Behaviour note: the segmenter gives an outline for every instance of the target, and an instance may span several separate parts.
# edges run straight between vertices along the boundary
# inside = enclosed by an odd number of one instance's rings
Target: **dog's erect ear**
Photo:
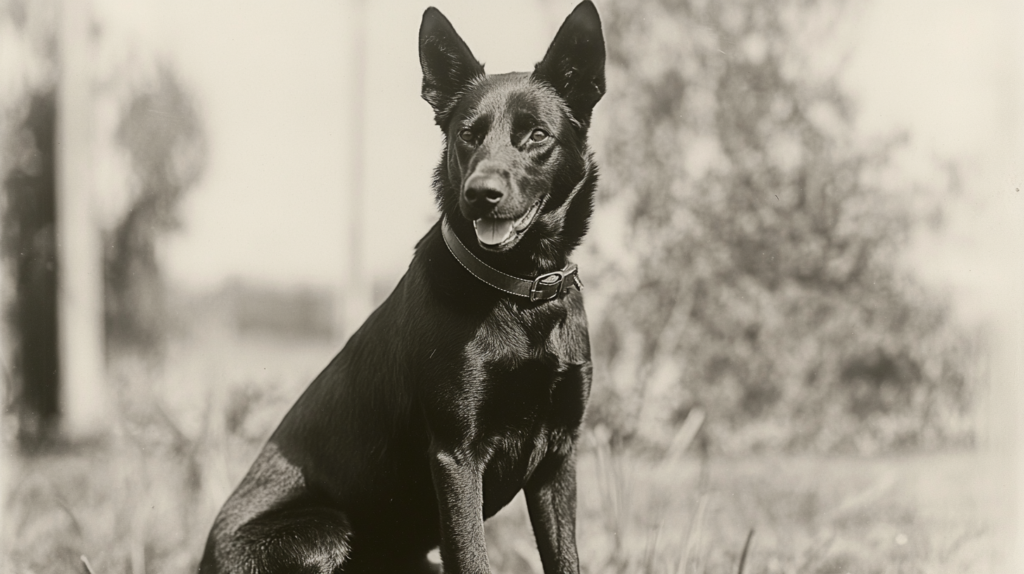
[[[591,0],[583,0],[566,19],[560,28],[542,61],[536,65],[533,77],[548,83],[566,100],[575,118],[584,125],[588,125],[593,107],[605,93],[605,49],[600,18]]]
[[[484,74],[484,68],[475,58],[468,47],[445,16],[437,8],[430,7],[424,12],[419,33],[419,57],[423,75],[421,96],[431,105],[435,112],[435,120],[440,127],[445,128],[450,114],[460,92],[466,88],[475,77]]]

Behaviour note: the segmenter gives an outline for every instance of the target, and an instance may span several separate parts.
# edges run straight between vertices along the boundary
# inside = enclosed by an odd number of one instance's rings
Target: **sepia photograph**
[[[0,574],[406,574],[1017,574],[1024,571],[1024,86],[1024,5],[1014,0],[40,0],[0,1]]]

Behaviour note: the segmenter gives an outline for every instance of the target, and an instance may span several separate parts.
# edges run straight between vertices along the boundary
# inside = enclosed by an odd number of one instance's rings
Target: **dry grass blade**
[[[80,523],[75,514],[65,500],[59,493],[54,493],[54,500],[58,507],[65,512],[71,521],[73,529],[78,536],[83,536],[83,530]]]
[[[676,570],[677,574],[686,574],[695,549],[699,545],[702,538],[705,513],[708,502],[709,495],[705,493],[700,496],[697,509],[692,520],[688,534],[683,557],[679,563]]]
[[[752,527],[749,532],[744,545],[741,553],[737,570],[737,574],[743,574],[745,566],[748,553],[755,530]]]
[[[641,559],[639,572],[646,573],[654,573],[658,557],[658,540],[663,526],[659,525],[652,527],[646,541]]]
[[[92,567],[88,559],[85,555],[80,555],[80,561],[86,574],[96,574]]]
[[[628,562],[627,542],[632,523],[629,512],[632,507],[633,483],[633,475],[624,457],[613,448],[611,437],[592,432],[591,436],[597,465],[597,483],[602,509],[602,516],[606,531],[612,534],[613,547],[609,557],[609,563],[621,565]]]
[[[663,460],[666,464],[678,458],[686,451],[696,438],[706,419],[706,414],[704,410],[698,407],[693,407],[687,415],[683,423],[675,434],[668,448]]]

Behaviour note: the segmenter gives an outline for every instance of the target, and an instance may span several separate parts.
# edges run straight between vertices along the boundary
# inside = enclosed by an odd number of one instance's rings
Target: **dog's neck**
[[[478,280],[492,288],[509,295],[527,299],[531,302],[545,301],[558,298],[572,288],[582,290],[582,285],[576,264],[568,264],[560,270],[541,274],[535,277],[523,278],[510,275],[494,268],[482,261],[470,252],[453,231],[446,218],[443,218],[440,225],[443,240],[449,251],[459,264]]]

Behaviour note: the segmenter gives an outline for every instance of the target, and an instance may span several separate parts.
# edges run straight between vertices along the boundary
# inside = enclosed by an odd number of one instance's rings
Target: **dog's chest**
[[[546,455],[569,450],[582,420],[590,386],[590,363],[585,318],[571,306],[564,305],[541,313],[522,316],[513,308],[483,325],[467,351],[467,377],[475,379],[473,386],[480,391],[476,401],[477,445],[491,453],[485,475],[485,489],[498,500],[513,496]]]
[[[589,385],[589,365],[565,365],[548,355],[522,362],[516,370],[492,372],[487,390],[479,407],[480,414],[477,440],[480,450],[488,453],[483,476],[484,500],[484,516],[489,517],[505,506],[528,481],[545,459],[552,455],[566,455],[571,451],[584,414]]]
[[[472,343],[467,347],[465,376],[480,390],[478,420],[485,426],[485,434],[527,434],[541,426],[553,429],[578,425],[589,389],[589,344],[584,315],[568,304],[559,301],[561,305],[523,311],[509,305],[482,325]]]

